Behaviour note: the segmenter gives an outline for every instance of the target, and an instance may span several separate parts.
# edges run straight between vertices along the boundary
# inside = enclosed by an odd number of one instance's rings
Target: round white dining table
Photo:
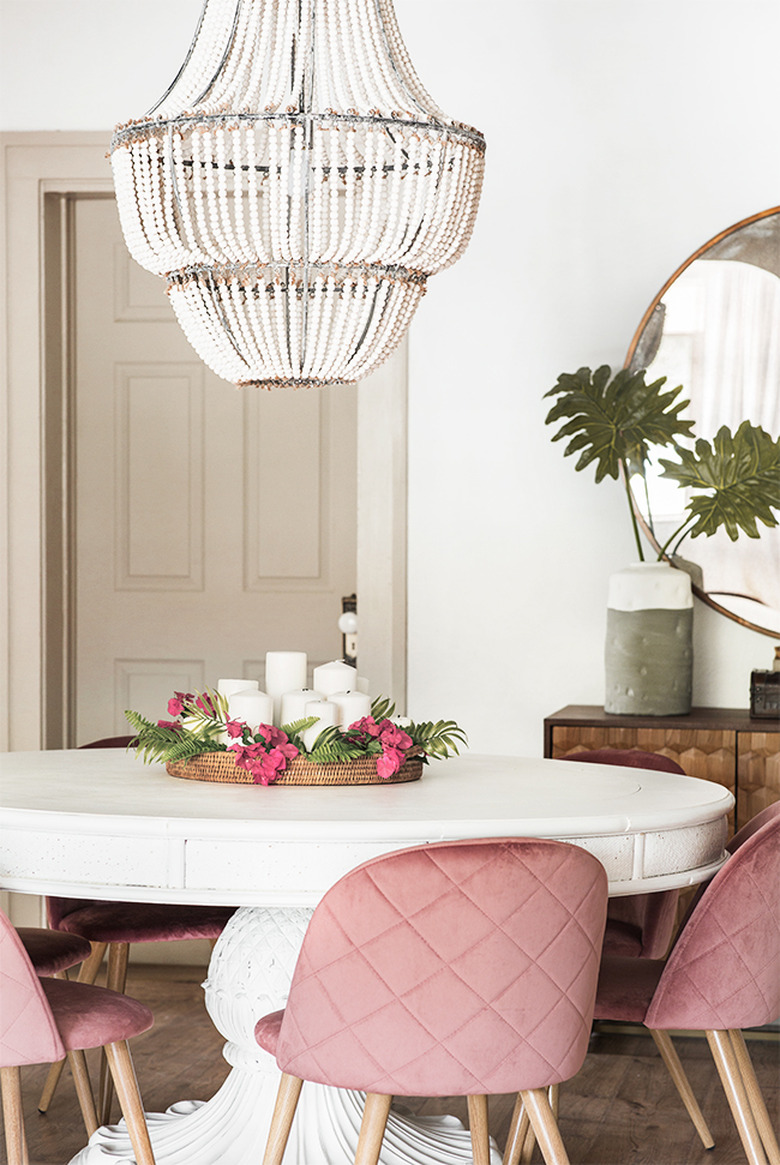
[[[428,765],[420,781],[403,784],[326,787],[243,786],[199,783],[173,778],[160,765],[145,766],[134,755],[111,749],[7,753],[0,756],[0,888],[27,893],[118,900],[236,905],[238,909],[215,946],[204,987],[207,1011],[226,1040],[224,1055],[232,1069],[220,1090],[207,1102],[184,1100],[148,1117],[157,1165],[258,1165],[262,1158],[278,1081],[276,1063],[254,1043],[254,1026],[260,1016],[283,1007],[296,956],[313,907],[339,877],[361,862],[384,852],[439,840],[507,836],[553,837],[581,846],[597,856],[607,870],[611,896],[689,886],[709,878],[725,860],[726,819],[734,797],[719,784],[663,772],[528,758],[467,755]],[[352,1165],[362,1112],[362,1094],[310,1084],[303,1089],[284,1165]],[[454,1117],[414,1118],[393,1110],[383,1145],[381,1165],[454,1165],[471,1161],[470,1136]],[[124,1125],[100,1128],[71,1165],[133,1159]]]

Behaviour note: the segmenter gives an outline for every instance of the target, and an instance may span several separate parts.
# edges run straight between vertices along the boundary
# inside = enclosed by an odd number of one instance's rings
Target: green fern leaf
[[[291,739],[295,736],[299,736],[303,732],[317,722],[318,716],[311,716],[305,717],[281,726],[281,730]]]
[[[459,755],[459,747],[467,747],[468,741],[465,732],[453,721],[430,722],[413,723],[405,729],[417,747],[421,748],[429,756],[445,760],[450,755]]]
[[[395,703],[388,698],[383,696],[378,696],[372,700],[371,709],[371,716],[378,722],[383,719],[392,717],[395,711]]]

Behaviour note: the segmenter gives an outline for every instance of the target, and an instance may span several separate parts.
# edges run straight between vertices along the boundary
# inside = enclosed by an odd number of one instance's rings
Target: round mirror
[[[647,382],[666,376],[668,389],[681,384],[690,404],[684,415],[695,421],[695,435],[710,440],[724,423],[734,432],[743,419],[759,425],[775,438],[780,434],[780,207],[776,207],[731,226],[699,249],[674,273],[650,305],[633,338],[626,359],[626,367],[648,369]],[[780,527],[761,526],[758,540],[742,535],[733,543],[722,528],[710,537],[686,538],[681,555],[702,570],[694,590],[706,603],[744,625],[768,635],[780,636]],[[650,464],[646,491],[632,486],[634,503],[650,541],[659,549],[682,520],[688,492],[660,475],[654,458]]]

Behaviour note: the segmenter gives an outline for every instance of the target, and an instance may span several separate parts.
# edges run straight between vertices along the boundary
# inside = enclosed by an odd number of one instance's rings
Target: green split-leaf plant
[[[555,386],[544,395],[559,397],[544,420],[546,424],[566,420],[551,440],[569,439],[563,455],[579,454],[575,469],[579,471],[596,461],[595,479],[597,483],[609,476],[616,480],[622,475],[639,558],[643,562],[644,556],[629,483],[631,476],[638,473],[644,478],[651,446],[671,447],[680,452],[678,439],[690,436],[694,422],[681,419],[680,414],[691,402],[679,399],[683,386],[663,391],[665,376],[649,384],[645,381],[645,370],[622,369],[611,379],[611,367],[604,365],[594,371],[584,366],[574,374],[566,373],[560,375]]]
[[[757,521],[770,528],[779,525],[773,510],[780,509],[780,438],[775,440],[762,428],[744,420],[733,435],[727,426],[722,426],[712,441],[697,439],[693,450],[678,449],[679,463],[661,459],[662,476],[675,480],[682,486],[696,492],[687,503],[688,515],[660,550],[659,559],[675,541],[674,553],[685,537],[710,536],[723,525],[730,540],[736,541],[741,529],[751,538],[760,538]]]

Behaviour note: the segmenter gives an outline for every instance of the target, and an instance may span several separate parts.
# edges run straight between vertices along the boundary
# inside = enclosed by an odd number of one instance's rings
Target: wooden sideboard
[[[780,799],[780,720],[751,718],[748,709],[694,708],[688,715],[657,717],[607,714],[600,706],[566,706],[544,720],[544,757],[559,758],[575,752],[605,748],[641,750],[665,755],[676,761],[688,775],[718,782],[732,791],[736,799],[736,818],[732,825],[736,829],[769,804]]]

